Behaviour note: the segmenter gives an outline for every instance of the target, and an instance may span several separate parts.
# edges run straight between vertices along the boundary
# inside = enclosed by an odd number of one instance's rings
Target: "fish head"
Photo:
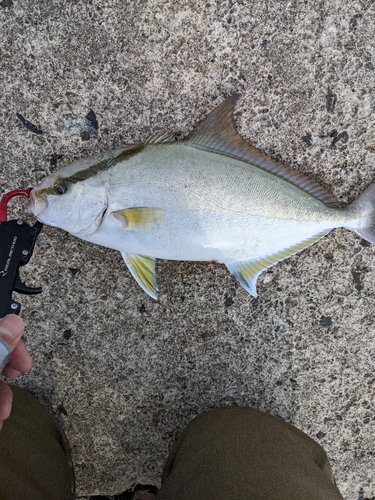
[[[99,227],[108,205],[108,198],[105,186],[96,179],[86,179],[80,180],[63,169],[46,178],[40,185],[33,189],[30,194],[30,204],[29,209],[37,218],[41,222],[48,225],[60,228],[70,233],[83,239],[96,231]]]

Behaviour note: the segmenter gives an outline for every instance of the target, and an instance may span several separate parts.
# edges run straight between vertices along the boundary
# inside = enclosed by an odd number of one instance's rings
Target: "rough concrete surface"
[[[344,499],[362,499],[375,496],[375,353],[375,248],[347,230],[336,230],[310,248],[279,264],[260,277],[257,300],[248,295],[221,264],[158,261],[159,299],[155,302],[140,289],[123,264],[120,254],[79,240],[59,230],[45,227],[30,265],[21,272],[25,282],[45,287],[41,297],[21,297],[27,344],[36,362],[33,370],[18,381],[54,413],[65,428],[73,450],[79,497],[120,493],[136,483],[159,484],[163,463],[178,431],[202,410],[227,404],[250,405],[282,417],[319,441],[328,453]],[[80,157],[142,141],[162,127],[182,138],[225,97],[237,91],[243,95],[237,107],[236,122],[241,135],[252,144],[319,180],[344,204],[354,200],[375,177],[375,102],[374,98],[375,6],[373,0],[206,0],[143,0],[102,2],[98,0],[3,0],[0,4],[0,126],[0,191],[35,185],[50,172]],[[26,216],[26,202],[19,200],[12,203],[12,215]]]

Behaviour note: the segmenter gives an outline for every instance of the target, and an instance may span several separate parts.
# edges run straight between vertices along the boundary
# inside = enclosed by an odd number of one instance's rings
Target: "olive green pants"
[[[338,500],[342,498],[334,482],[331,468],[323,448],[301,431],[277,418],[250,408],[231,406],[205,412],[193,420],[182,432],[168,458],[163,472],[162,485],[156,500],[295,500]],[[71,500],[75,499],[73,471],[68,443],[59,425],[33,397],[21,389],[13,387],[14,394],[13,411],[0,433],[0,500]]]
[[[167,460],[162,477],[162,485],[156,500],[319,500],[338,500],[342,498],[335,484],[332,472],[326,453],[320,445],[301,431],[280,419],[251,408],[230,406],[216,409],[202,413],[187,426],[178,439]]]
[[[69,446],[66,438],[58,423],[40,403],[31,395],[18,387],[12,386],[13,394],[13,404],[11,416],[4,422],[0,435],[0,500],[75,500],[74,477]]]

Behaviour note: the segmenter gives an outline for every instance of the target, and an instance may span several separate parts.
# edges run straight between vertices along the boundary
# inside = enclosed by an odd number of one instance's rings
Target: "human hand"
[[[15,315],[8,315],[0,320],[0,338],[9,346],[11,353],[11,357],[9,361],[2,371],[2,375],[13,380],[23,372],[28,371],[32,368],[32,360],[22,339],[21,339],[24,329],[24,324],[21,318]],[[12,403],[12,392],[9,386],[4,382],[0,380],[0,430],[1,430],[3,422],[10,415]]]

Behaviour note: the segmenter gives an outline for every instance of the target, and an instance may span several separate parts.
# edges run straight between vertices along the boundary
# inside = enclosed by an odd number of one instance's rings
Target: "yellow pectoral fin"
[[[326,231],[321,233],[299,243],[291,247],[281,250],[274,254],[245,261],[225,263],[230,272],[232,273],[239,282],[252,296],[257,297],[256,284],[257,279],[263,271],[280,261],[285,259],[311,245],[328,233],[330,231]]]
[[[161,221],[165,214],[165,210],[160,208],[146,207],[136,207],[132,208],[128,208],[117,211],[112,213],[116,219],[123,223],[125,229],[132,230],[143,229],[155,224]]]
[[[128,254],[124,252],[120,252],[130,272],[135,279],[144,291],[151,297],[157,301],[157,294],[158,290],[156,280],[156,274],[155,265],[156,259],[151,257],[140,255],[132,254]]]

